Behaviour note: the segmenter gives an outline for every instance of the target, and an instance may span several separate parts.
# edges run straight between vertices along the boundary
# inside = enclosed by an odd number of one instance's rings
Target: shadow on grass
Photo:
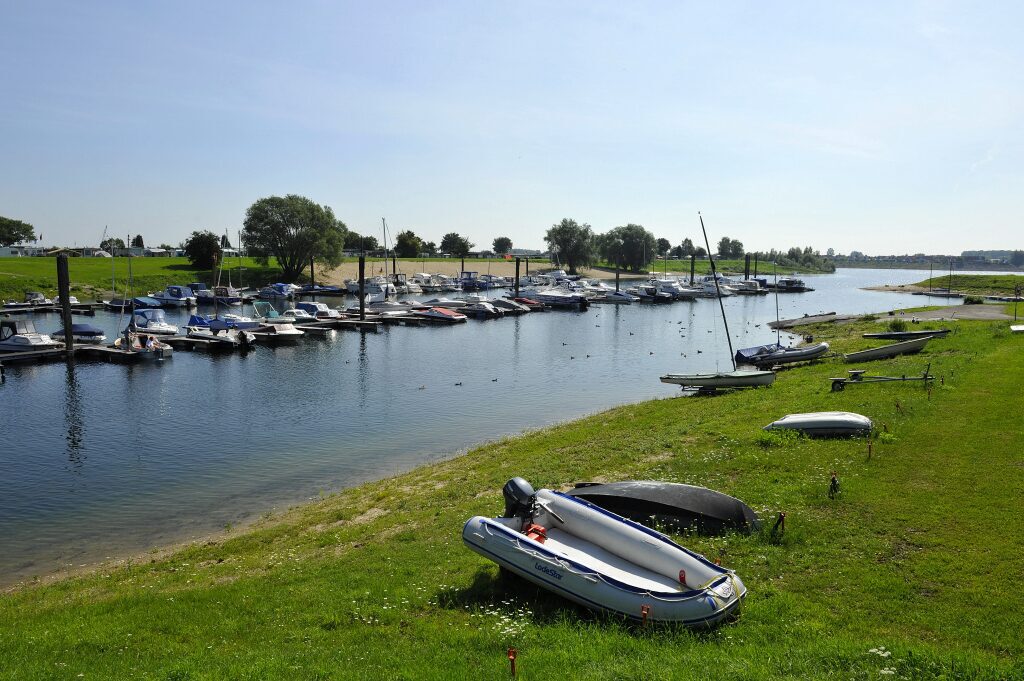
[[[483,610],[511,603],[532,611],[531,619],[535,625],[564,625],[624,631],[634,635],[652,637],[676,637],[684,633],[698,640],[717,641],[719,627],[693,629],[677,623],[655,622],[645,625],[620,615],[592,610],[576,604],[534,584],[504,569],[495,570],[489,567],[482,567],[476,572],[470,585],[463,588],[450,588],[438,593],[437,602],[440,607],[452,610]]]

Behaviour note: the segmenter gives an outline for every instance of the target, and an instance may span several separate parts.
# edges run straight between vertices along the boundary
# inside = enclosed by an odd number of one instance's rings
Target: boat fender
[[[529,538],[543,544],[547,540],[546,532],[546,528],[537,524],[531,523],[524,528],[523,533]]]

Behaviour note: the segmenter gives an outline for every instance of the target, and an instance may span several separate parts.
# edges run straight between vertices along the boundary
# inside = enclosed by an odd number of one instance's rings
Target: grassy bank
[[[939,276],[924,280],[913,285],[924,289],[935,288],[948,288],[970,294],[1012,296],[1016,286],[1024,287],[1024,274],[1020,275],[955,275]]]
[[[42,586],[27,586],[0,597],[0,678],[437,678],[506,678],[508,646],[517,647],[520,678],[632,678],[1022,678],[1024,643],[1019,635],[1024,527],[1017,496],[1024,482],[1024,425],[1020,411],[1020,386],[1024,376],[1024,338],[1008,334],[1005,323],[955,322],[955,334],[931,343],[922,354],[865,365],[876,375],[920,374],[927,363],[940,378],[929,393],[918,383],[855,386],[832,394],[827,379],[850,367],[831,361],[783,372],[772,388],[718,397],[666,399],[615,409],[567,424],[486,445],[458,458],[327,497],[320,502],[265,520],[255,529],[193,546],[174,554]],[[686,544],[738,571],[751,591],[738,621],[708,632],[634,627],[587,612],[518,580],[499,578],[497,567],[461,546],[460,527],[470,515],[501,512],[500,485],[515,474],[556,489],[578,480],[652,478],[704,485],[739,496],[770,522],[780,510],[788,514],[781,542],[764,535],[683,539]],[[765,435],[758,427],[784,413],[827,409],[858,411],[873,418],[881,431],[869,456],[865,440],[816,441]],[[858,335],[884,322],[810,328],[843,352],[874,345]],[[826,495],[831,471],[843,482],[838,499]]]

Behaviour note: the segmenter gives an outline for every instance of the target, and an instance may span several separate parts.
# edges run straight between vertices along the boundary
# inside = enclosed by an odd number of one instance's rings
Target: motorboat
[[[283,316],[275,309],[271,303],[264,301],[255,301],[253,304],[254,312],[256,316],[256,321],[262,324],[267,324],[292,323],[293,319],[288,319]]]
[[[40,333],[36,330],[32,321],[28,319],[8,320],[0,320],[0,352],[14,352],[63,348],[64,344],[53,339],[49,335]]]
[[[598,303],[623,304],[630,304],[641,301],[639,297],[624,291],[610,291],[610,292],[591,298],[591,302]]]
[[[496,308],[489,302],[471,302],[459,310],[461,314],[479,319],[489,319],[504,317],[504,312]]]
[[[439,287],[440,292],[455,292],[463,290],[461,283],[457,277],[452,277],[442,274],[436,274],[432,277]]]
[[[293,324],[286,322],[275,322],[250,331],[259,344],[274,345],[293,344],[301,340],[304,335],[303,331],[296,328]]]
[[[870,418],[856,413],[839,411],[819,412],[790,414],[763,427],[765,431],[782,430],[788,430],[797,431],[813,437],[835,437],[865,435],[870,434],[873,424]]]
[[[157,337],[149,333],[138,333],[127,331],[113,343],[113,348],[127,351],[136,355],[141,359],[151,361],[170,359],[173,355],[173,349],[169,344],[161,342]]]
[[[484,280],[479,277],[479,273],[474,271],[463,271],[459,279],[463,291],[485,290],[491,288],[490,282]]]
[[[674,296],[670,293],[659,291],[657,287],[649,284],[645,285],[641,284],[628,289],[628,293],[639,298],[640,302],[655,303],[669,303],[675,300]]]
[[[720,389],[733,389],[768,386],[774,382],[776,376],[773,371],[761,370],[736,370],[723,372],[705,373],[679,374],[668,374],[660,377],[660,382],[679,385],[685,388],[694,388],[708,392]]]
[[[489,288],[506,288],[510,286],[510,280],[502,276],[490,274],[481,274],[480,279],[490,285]]]
[[[767,295],[769,291],[762,283],[760,279],[747,278],[749,279],[732,280],[730,286],[738,295]]]
[[[303,296],[343,296],[347,294],[347,290],[341,287],[332,285],[326,285],[306,284],[300,288],[299,294]]]
[[[933,336],[926,336],[906,341],[898,342],[883,346],[843,355],[846,362],[855,362],[866,361],[885,358],[896,356],[902,354],[913,354],[919,352]]]
[[[750,534],[761,526],[756,514],[746,503],[729,495],[703,487],[684,484],[656,481],[622,481],[606,483],[578,483],[566,493],[634,521],[658,529],[670,529],[674,532],[695,532],[706,535],[720,535],[732,530]]]
[[[559,308],[574,309],[582,311],[589,307],[589,300],[583,293],[574,293],[564,290],[549,288],[545,289],[534,290],[528,289],[521,291],[522,296],[537,300],[547,306]]]
[[[167,287],[162,291],[155,293],[151,293],[149,297],[153,298],[159,301],[163,307],[192,307],[196,305],[197,299],[191,288],[183,286],[172,285]]]
[[[388,281],[386,277],[379,275],[377,276],[364,279],[363,294],[373,296],[380,295],[393,300],[399,294],[394,284]],[[359,295],[360,291],[359,280],[357,279],[346,280],[346,289],[348,293],[355,295]]]
[[[339,319],[343,317],[342,313],[339,310],[331,308],[323,302],[298,302],[294,307],[298,310],[303,310],[319,320],[332,319]]]
[[[683,286],[678,280],[672,279],[653,279],[649,281],[649,285],[653,286],[659,292],[666,293],[671,296],[673,300],[692,300],[700,296],[702,289]]]
[[[200,328],[209,327],[214,321],[220,321],[226,324],[228,328],[250,330],[260,327],[264,324],[247,316],[228,313],[212,317],[195,314],[191,315],[186,325],[186,328]]]
[[[130,330],[152,335],[173,335],[178,333],[178,327],[171,324],[166,321],[166,317],[162,309],[155,308],[153,309],[148,308],[146,309],[136,309],[133,313],[132,319],[130,325]]]
[[[951,329],[937,329],[933,330],[895,331],[862,334],[864,338],[879,339],[899,341],[911,340],[927,336],[938,338],[944,337],[950,333]]]
[[[46,306],[55,304],[53,300],[46,297],[40,292],[34,291],[25,291],[24,302],[8,301],[3,304],[3,309],[13,310],[37,307],[40,306]]]
[[[426,301],[424,304],[432,307],[439,307],[453,309],[459,309],[469,304],[467,300],[461,299],[452,299],[441,297],[442,298],[437,298]]]
[[[387,281],[394,285],[396,292],[402,294],[419,294],[423,293],[422,287],[418,284],[409,280],[405,273],[396,272],[389,275]]]
[[[278,282],[261,288],[258,293],[259,298],[265,300],[289,300],[293,298],[300,289],[297,285]]]
[[[516,478],[508,482],[503,490],[506,501],[505,515],[495,518],[475,516],[466,521],[462,534],[465,546],[518,576],[586,607],[619,615],[640,622],[672,622],[699,628],[716,624],[738,610],[747,590],[735,573],[678,544],[664,534],[572,496],[545,489],[535,491],[524,479]]]
[[[292,308],[283,311],[280,316],[284,320],[289,323],[296,324],[304,324],[314,322],[318,319],[317,318],[304,309],[296,308]]]
[[[442,288],[441,284],[435,280],[431,274],[427,273],[415,273],[409,281],[420,287],[422,293],[431,293],[440,292]]]
[[[496,298],[486,301],[491,305],[502,312],[506,315],[517,315],[531,312],[531,308],[526,305],[507,298]]]
[[[101,328],[88,324],[80,323],[76,323],[71,325],[71,335],[74,343],[79,344],[103,344],[107,339],[105,333]],[[64,329],[58,329],[49,335],[54,339],[63,342],[65,334]]]
[[[147,296],[140,296],[129,299],[115,298],[108,301],[102,301],[104,309],[108,311],[121,312],[129,312],[140,309],[157,309],[163,306],[161,301],[155,299]]]
[[[413,312],[414,316],[433,322],[445,324],[463,323],[467,321],[467,316],[452,309],[441,307],[433,307],[425,310],[418,310]]]
[[[831,346],[826,342],[821,342],[816,344],[791,347],[787,347],[777,344],[771,344],[738,350],[734,358],[738,364],[744,363],[759,366],[770,366],[801,361],[806,361],[818,358],[826,354]]]
[[[241,291],[231,286],[215,286],[211,289],[200,282],[194,282],[188,286],[195,295],[197,304],[202,305],[208,304],[212,305],[231,306],[233,307],[242,305],[243,299]]]
[[[509,298],[515,302],[526,306],[533,312],[542,312],[548,309],[545,304],[535,299],[523,296],[510,296]]]
[[[231,327],[226,321],[219,319],[214,319],[204,326],[187,327],[187,336],[194,339],[206,341],[208,347],[225,350],[242,349],[247,349],[256,343],[256,338],[251,331]]]
[[[774,290],[780,293],[787,293],[810,292],[815,290],[806,285],[804,281],[795,277],[780,277],[776,283],[768,283],[767,286],[770,290]]]

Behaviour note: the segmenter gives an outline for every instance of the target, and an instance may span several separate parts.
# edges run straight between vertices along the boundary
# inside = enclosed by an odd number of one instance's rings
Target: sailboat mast
[[[713,278],[715,283],[717,297],[719,303],[729,347],[730,357],[734,372],[736,369],[735,356],[733,350],[723,303],[716,269],[703,221],[702,216],[698,213],[707,250]]]
[[[388,271],[387,272],[388,265],[387,260],[388,260],[387,237],[386,222],[384,217],[382,217],[382,232],[383,236],[384,256],[385,267],[384,269],[385,279],[387,279]]]
[[[777,281],[778,281],[777,274],[777,262],[773,262],[774,286],[776,313],[776,320],[777,344],[781,344],[780,330],[779,325],[780,320],[779,305],[779,299]]]

